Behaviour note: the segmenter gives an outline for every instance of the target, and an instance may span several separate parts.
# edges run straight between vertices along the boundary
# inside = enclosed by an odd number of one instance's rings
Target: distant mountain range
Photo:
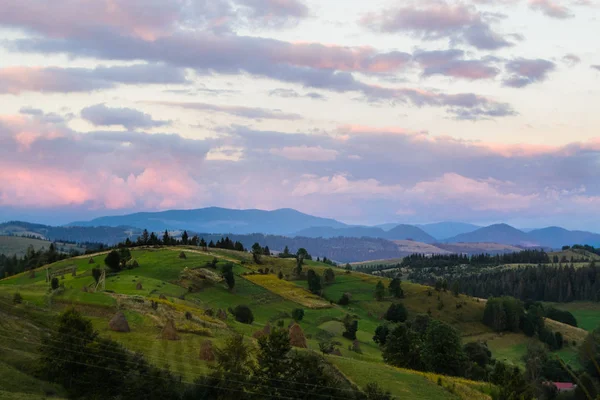
[[[600,247],[600,234],[581,231],[571,231],[558,227],[552,227],[523,231],[506,224],[497,224],[484,227],[458,222],[446,222],[418,225],[396,224],[385,224],[373,227],[365,226],[352,226],[332,219],[313,216],[291,209],[281,209],[272,211],[256,210],[237,210],[214,207],[191,210],[174,210],[159,212],[147,212],[116,216],[108,216],[86,221],[75,222],[62,227],[57,227],[19,222],[0,223],[0,234],[37,235],[52,240],[94,241],[114,244],[128,237],[135,239],[144,228],[154,232],[187,230],[191,232],[220,235],[250,235],[256,233],[292,238],[301,237],[314,239],[357,238],[396,241],[410,240],[416,243],[435,244],[439,249],[462,248],[472,249],[474,246],[461,246],[460,243],[498,244],[515,248],[532,247],[559,248],[564,245],[585,244]],[[495,248],[492,246],[475,246],[475,248]]]
[[[558,227],[551,227],[540,229],[535,229],[528,232],[524,232],[506,224],[495,224],[475,230],[471,232],[458,235],[444,240],[447,243],[458,243],[463,242],[467,243],[484,242],[496,243],[526,247],[540,246],[542,247],[559,248],[565,245],[582,244],[586,244],[597,247],[600,246],[600,234],[582,231],[571,231]]]
[[[316,217],[291,209],[280,209],[272,211],[256,210],[241,210],[210,207],[201,209],[187,210],[174,210],[159,212],[144,212],[118,216],[110,216],[97,218],[90,221],[80,221],[69,224],[71,226],[129,226],[152,231],[177,230],[185,229],[197,232],[228,233],[247,234],[256,233],[289,235],[301,230],[317,226],[323,226],[337,228],[349,226],[333,219]]]

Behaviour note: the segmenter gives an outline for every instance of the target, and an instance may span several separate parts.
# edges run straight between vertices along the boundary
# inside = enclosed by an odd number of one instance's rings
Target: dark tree
[[[268,246],[265,246],[264,250],[263,248],[264,252],[263,254],[266,256],[270,256],[271,254],[270,250]]]
[[[51,279],[51,286],[52,290],[54,290],[58,289],[59,285],[59,279],[56,277],[55,277]]]
[[[386,325],[381,325],[376,328],[375,333],[373,337],[373,341],[378,344],[382,346],[386,344],[386,340],[388,335],[390,332],[389,327]]]
[[[439,373],[448,375],[459,376],[463,375],[465,357],[461,343],[461,339],[457,331],[452,327],[440,321],[432,320],[429,325],[424,339],[422,355],[425,366],[430,370]]]
[[[349,293],[344,293],[338,301],[338,304],[341,305],[347,305],[349,304],[351,299]]]
[[[385,344],[383,347],[383,358],[386,363],[399,367],[422,370],[423,366],[419,349],[421,345],[420,340],[415,333],[408,328],[406,324],[398,324],[386,337]]]
[[[393,278],[388,287],[388,292],[389,290],[390,295],[396,298],[403,298],[404,296],[403,290],[401,287],[401,282],[400,278]]]
[[[466,356],[469,361],[474,363],[483,368],[490,364],[492,360],[492,354],[488,347],[486,343],[479,341],[471,342],[464,345],[463,349]]]
[[[341,334],[346,338],[352,340],[356,340],[356,333],[358,330],[358,321],[354,319],[349,315],[347,314],[343,321],[345,329],[345,331]]]
[[[231,290],[234,288],[235,284],[235,277],[233,271],[233,265],[230,263],[228,263],[223,266],[223,270],[222,274],[229,289]]]
[[[370,382],[372,383],[368,383],[364,389],[365,397],[366,395],[366,400],[392,400],[392,396],[390,392],[383,389],[375,382]]]
[[[186,230],[183,231],[181,238],[181,242],[183,245],[187,245],[188,244],[189,236]]]
[[[252,324],[254,320],[253,314],[251,310],[248,306],[244,305],[237,305],[233,311],[233,314],[236,320],[237,321],[246,324]]]
[[[166,229],[163,235],[162,241],[163,245],[167,246],[171,244],[171,238],[167,230]]]
[[[392,303],[389,307],[384,316],[384,320],[385,319],[391,322],[405,322],[407,318],[407,311],[404,305],[400,303]]]
[[[383,281],[378,281],[377,285],[376,283],[375,293],[375,297],[377,301],[381,301],[384,299],[385,295],[385,288],[382,282]]]
[[[307,273],[307,278],[309,291],[314,294],[318,294],[320,295],[322,289],[321,282],[321,278],[316,273],[314,270],[310,269]]]
[[[252,250],[253,260],[256,264],[260,264],[261,260],[261,256],[263,255],[264,251],[260,245],[259,243],[254,243],[251,249]]]
[[[105,265],[109,268],[114,271],[119,271],[121,266],[121,258],[119,254],[120,253],[115,250],[110,251],[104,260]]]
[[[149,244],[149,240],[150,240],[149,234],[147,229],[144,229],[142,234],[141,236],[141,240],[142,244],[146,245]]]
[[[297,308],[292,311],[292,318],[297,322],[301,321],[303,319],[304,315],[304,310],[301,308]]]
[[[332,268],[327,268],[324,273],[324,280],[326,285],[329,285],[333,283],[335,279],[335,274]]]

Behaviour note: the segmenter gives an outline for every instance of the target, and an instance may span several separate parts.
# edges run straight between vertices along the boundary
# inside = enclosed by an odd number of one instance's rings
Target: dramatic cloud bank
[[[422,222],[456,219],[475,222],[520,221],[528,226],[565,223],[585,229],[600,221],[600,144],[597,105],[600,55],[593,32],[600,17],[598,4],[588,0],[418,0],[371,2],[351,0],[344,3],[310,0],[30,0],[5,0],[0,7],[0,191],[0,220],[18,215],[46,216],[57,223],[103,213],[211,206],[269,209],[287,207],[357,223]]]

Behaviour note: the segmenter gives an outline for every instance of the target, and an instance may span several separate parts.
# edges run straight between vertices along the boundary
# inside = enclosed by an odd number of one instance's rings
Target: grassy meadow
[[[19,388],[27,387],[32,398],[53,391],[60,396],[61,392],[32,377],[31,369],[35,365],[40,334],[52,327],[55,316],[68,307],[74,307],[88,317],[102,336],[112,338],[131,350],[143,353],[150,362],[161,368],[168,368],[187,382],[210,371],[210,366],[199,358],[200,343],[208,339],[217,347],[233,332],[243,333],[249,343],[256,343],[251,335],[269,325],[292,324],[292,311],[297,308],[304,308],[305,316],[299,323],[306,337],[309,351],[319,351],[319,341],[332,340],[340,343],[341,356],[327,356],[334,366],[350,381],[362,386],[375,379],[399,398],[490,399],[484,386],[444,377],[440,386],[437,376],[389,367],[383,363],[380,349],[371,339],[390,303],[400,301],[405,305],[410,317],[427,313],[454,326],[463,335],[463,342],[486,339],[495,357],[519,364],[528,339],[523,335],[509,334],[499,337],[481,322],[485,302],[462,295],[457,296],[408,282],[402,282],[405,297],[399,300],[386,297],[382,302],[374,299],[375,286],[381,278],[387,288],[389,282],[384,278],[334,268],[335,280],[324,288],[322,298],[309,293],[305,278],[294,276],[295,260],[263,257],[260,264],[253,264],[251,254],[222,250],[202,251],[198,248],[172,248],[133,248],[131,254],[140,266],[106,275],[106,291],[94,293],[91,289],[94,285],[91,269],[103,266],[104,254],[71,258],[40,268],[33,274],[28,272],[0,280],[0,332],[18,332],[13,340],[3,341],[5,349],[0,348],[0,374],[13,377],[10,383],[0,383],[0,395],[4,390],[14,396],[24,395]],[[225,263],[234,263],[235,287],[229,291],[224,282],[207,280],[194,281],[193,272],[202,275],[219,274]],[[342,320],[348,313],[358,320],[357,336],[360,352],[351,350],[352,341],[342,337],[343,328]],[[52,292],[45,278],[45,268],[58,269],[76,266],[76,275],[67,274],[58,278],[62,288]],[[113,332],[107,323],[118,310],[123,311],[132,330],[128,333]],[[253,312],[254,322],[250,325],[237,322],[228,310],[246,304]],[[167,319],[174,319],[180,340],[171,341],[161,339],[161,331]],[[321,275],[330,266],[307,260],[304,271],[310,268]],[[337,305],[337,300],[345,293],[350,293],[351,301],[348,306]],[[16,291],[25,299],[23,304],[14,306],[10,300]],[[226,321],[217,318],[218,310],[227,313]],[[258,272],[269,268],[269,275]],[[216,269],[210,266],[216,257]],[[284,278],[277,278],[280,271]],[[185,257],[179,257],[183,249]]]

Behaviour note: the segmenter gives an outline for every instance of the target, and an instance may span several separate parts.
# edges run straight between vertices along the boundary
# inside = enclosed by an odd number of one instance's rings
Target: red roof
[[[576,386],[572,383],[564,382],[553,382],[554,386],[560,391],[565,390],[573,390],[575,387]]]

